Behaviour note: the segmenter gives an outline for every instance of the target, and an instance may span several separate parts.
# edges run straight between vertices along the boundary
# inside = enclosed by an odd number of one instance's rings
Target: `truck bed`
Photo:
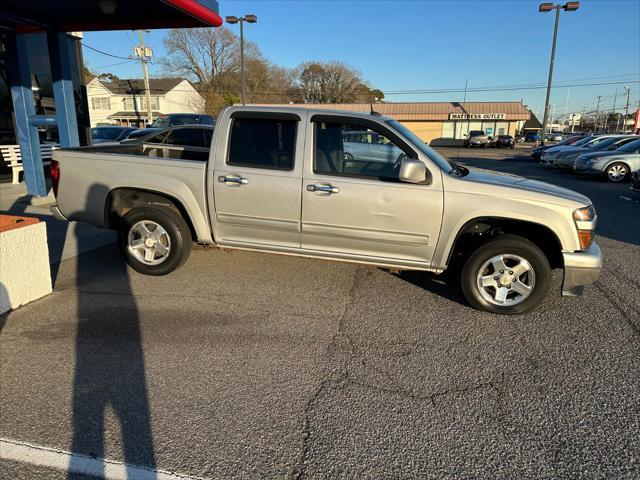
[[[121,188],[153,192],[161,192],[172,198],[179,199],[190,216],[199,238],[211,238],[208,222],[204,215],[208,212],[205,188],[207,161],[147,155],[150,149],[145,149],[145,143],[133,145],[113,145],[54,150],[52,160],[59,162],[60,176],[57,200],[59,210],[68,220],[85,222],[101,227],[107,227],[107,214],[105,210],[110,194],[115,190]]]

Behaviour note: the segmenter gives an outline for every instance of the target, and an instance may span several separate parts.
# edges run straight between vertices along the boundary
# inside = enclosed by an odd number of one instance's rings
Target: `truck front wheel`
[[[190,231],[182,216],[171,208],[161,207],[139,207],[131,210],[123,217],[119,231],[119,242],[121,250],[127,262],[134,270],[147,275],[165,275],[176,269],[186,261],[191,251],[192,243]]]
[[[463,293],[467,301],[475,308],[499,314],[522,314],[532,310],[543,301],[549,289],[551,280],[551,270],[547,257],[536,245],[524,238],[513,235],[503,235],[482,245],[471,253],[464,265],[461,274],[461,284]]]

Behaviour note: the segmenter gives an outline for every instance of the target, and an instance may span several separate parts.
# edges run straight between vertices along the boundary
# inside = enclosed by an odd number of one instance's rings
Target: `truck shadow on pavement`
[[[95,255],[79,255],[77,262],[77,290],[78,294],[76,352],[72,406],[73,410],[73,435],[71,452],[102,458],[111,452],[120,450],[110,445],[107,453],[104,440],[115,436],[105,434],[110,426],[106,424],[115,416],[119,426],[125,463],[155,469],[156,463],[151,428],[150,411],[146,384],[142,342],[138,308],[133,295],[126,266],[123,260],[116,256],[110,258],[108,262],[99,261],[96,266]],[[77,480],[86,477],[76,471],[81,471],[81,465],[74,465],[71,461],[68,478]],[[105,186],[93,185],[88,193],[90,199],[104,194]],[[117,289],[117,296],[103,294],[100,290],[100,283],[110,289]],[[87,271],[91,273],[96,285],[87,277]],[[155,478],[154,473],[150,472],[149,478]]]
[[[429,272],[407,270],[393,275],[415,286],[468,308],[470,308],[463,296],[458,283],[453,277],[457,273],[446,272],[442,274],[437,274]]]

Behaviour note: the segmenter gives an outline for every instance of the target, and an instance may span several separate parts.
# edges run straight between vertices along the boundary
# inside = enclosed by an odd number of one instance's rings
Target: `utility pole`
[[[139,32],[140,45],[138,47],[134,47],[135,56],[140,58],[142,67],[144,83],[147,111],[147,124],[150,125],[153,121],[153,117],[151,105],[151,101],[149,84],[147,64],[152,56],[152,50],[144,45],[143,36],[143,32],[141,29]]]
[[[627,96],[626,103],[625,111],[625,115],[623,123],[623,133],[626,133],[626,129],[629,106],[630,88],[626,85],[624,88],[626,96]]]
[[[564,112],[563,117],[563,122],[562,131],[564,134],[564,129],[567,118],[566,119],[568,106],[569,94],[570,90],[571,89],[567,88],[567,94],[565,104]]]
[[[613,104],[612,111],[612,118],[615,118],[615,109],[617,98],[617,88],[615,91]],[[617,130],[614,132],[617,133]]]
[[[598,117],[600,104],[601,97],[599,94],[597,97],[597,106],[595,115],[594,120],[594,132],[597,132],[598,121]]]

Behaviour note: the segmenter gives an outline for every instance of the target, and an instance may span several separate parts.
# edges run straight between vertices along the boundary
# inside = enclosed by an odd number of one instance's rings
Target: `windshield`
[[[575,146],[583,146],[588,143],[596,139],[596,137],[588,136],[570,145]]]
[[[638,139],[630,142],[616,150],[617,152],[632,153],[636,153],[640,148],[640,139]]]
[[[154,129],[148,128],[150,129],[140,129],[132,131],[127,137],[127,139],[139,138],[140,137],[151,134],[156,130]]]
[[[117,128],[109,127],[101,128],[93,128],[91,132],[92,134],[92,139],[95,140],[99,139],[102,140],[113,140],[117,139],[122,132],[122,128]]]
[[[616,143],[624,140],[623,138],[617,137],[610,137],[612,138],[596,139],[601,141],[594,142],[587,145],[586,146],[586,147],[593,148],[597,146],[599,150],[604,149]]]
[[[164,117],[159,117],[152,122],[151,127],[156,128],[165,128],[169,126],[170,124],[170,118],[167,116],[162,116]]]
[[[191,125],[198,124],[199,115],[193,115],[189,114],[181,115],[177,114],[173,114],[169,116],[160,117],[153,122],[151,126],[155,128],[157,127],[161,128],[170,126]]]
[[[446,172],[451,172],[454,168],[452,164],[439,153],[428,145],[414,133],[406,127],[395,120],[391,120],[386,122],[400,133],[418,149],[427,156]]]

